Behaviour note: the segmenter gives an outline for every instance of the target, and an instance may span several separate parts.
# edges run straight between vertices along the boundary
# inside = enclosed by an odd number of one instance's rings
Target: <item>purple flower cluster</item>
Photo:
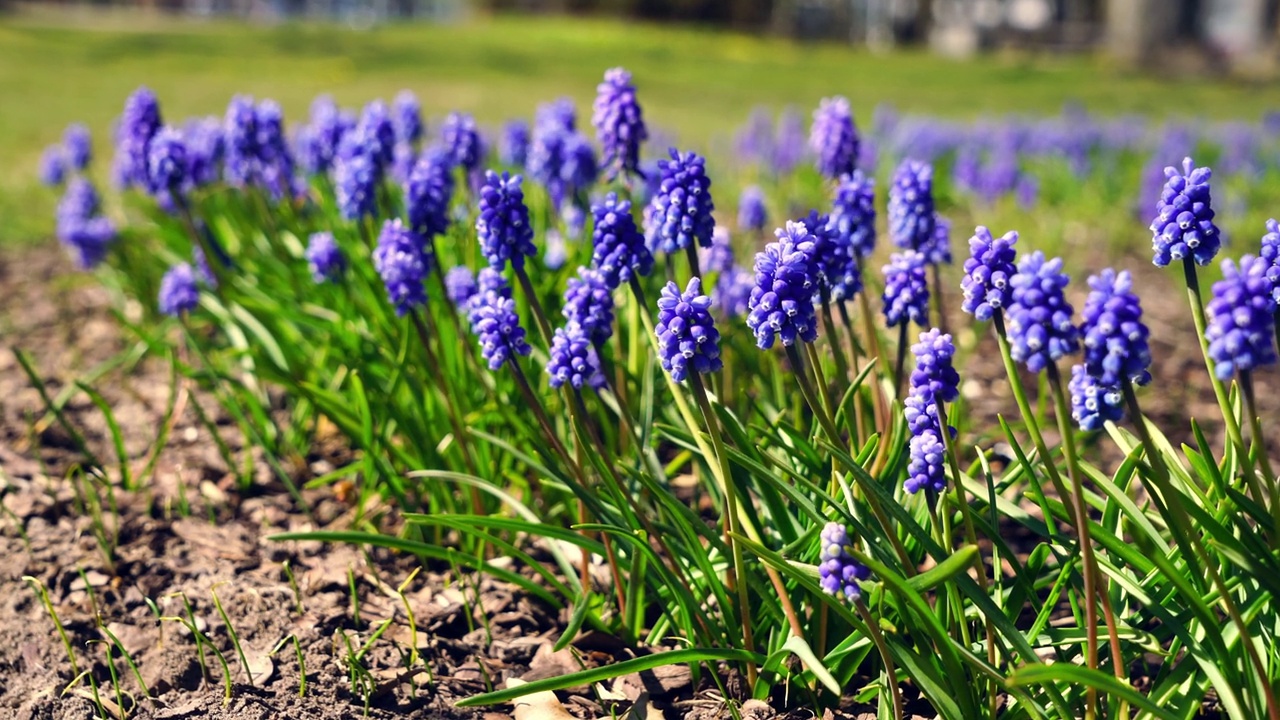
[[[1221,242],[1219,230],[1213,221],[1215,215],[1212,206],[1210,180],[1213,171],[1207,167],[1195,167],[1191,157],[1183,159],[1181,172],[1175,167],[1165,167],[1166,182],[1157,205],[1157,215],[1150,225],[1153,236],[1154,265],[1164,267],[1174,260],[1189,258],[1200,265],[1206,265],[1217,255]]]
[[[753,332],[761,349],[770,349],[779,337],[785,346],[790,346],[798,340],[811,342],[817,338],[817,325],[813,297],[818,285],[818,272],[811,257],[813,239],[804,223],[790,222],[776,231],[777,240],[768,244],[764,250],[755,256],[755,285],[750,295],[747,325]]]
[[[145,188],[149,186],[148,180],[149,144],[162,125],[159,102],[153,92],[144,86],[134,91],[127,100],[117,128],[117,138],[116,177],[122,188]]]
[[[255,105],[252,98],[238,95],[232,98],[225,113],[223,125],[224,160],[224,179],[234,187],[259,187],[267,189],[277,200],[291,193],[293,177],[293,157],[284,134],[282,113],[278,104],[271,100],[264,100]]]
[[[605,380],[600,371],[599,359],[587,331],[577,323],[571,322],[564,327],[555,329],[548,355],[547,371],[551,387],[558,388],[567,384],[575,389],[581,389],[584,385],[597,390],[605,385]]]
[[[1206,306],[1209,322],[1205,333],[1217,378],[1226,382],[1238,371],[1245,372],[1278,362],[1275,341],[1275,318],[1277,306],[1273,286],[1267,275],[1269,269],[1266,260],[1246,254],[1237,264],[1228,259],[1222,262],[1223,279],[1213,284],[1213,296]]]
[[[1102,386],[1115,387],[1126,381],[1138,385],[1146,385],[1151,379],[1150,368],[1152,357],[1148,342],[1149,330],[1142,321],[1142,311],[1139,298],[1132,290],[1132,277],[1128,271],[1117,272],[1108,268],[1089,278],[1090,293],[1082,310],[1081,332],[1083,336],[1084,364],[1087,370]]]
[[[162,314],[177,317],[184,316],[195,310],[199,301],[199,291],[195,272],[190,264],[180,263],[172,266],[162,278],[158,295],[158,308]]]
[[[908,477],[903,485],[906,491],[913,494],[926,488],[936,492],[945,491],[947,483],[943,465],[945,457],[945,445],[942,432],[953,433],[939,412],[939,403],[954,401],[958,396],[959,377],[953,366],[955,349],[950,335],[932,329],[920,334],[919,342],[911,347],[917,365],[911,374],[909,394],[905,402],[904,412],[912,437],[909,446]]]
[[[518,356],[528,356],[532,351],[525,338],[525,331],[520,325],[518,316],[515,311],[515,303],[504,280],[499,272],[491,268],[485,268],[480,275],[480,292],[473,297],[470,304],[469,313],[473,332],[477,335],[482,355],[491,370],[498,370],[508,361]]]
[[[810,231],[813,242],[810,252],[814,266],[818,273],[819,291],[815,301],[821,300],[825,293],[826,299],[839,302],[851,297],[862,289],[862,278],[856,255],[845,237],[834,231],[829,217],[813,209],[803,222]]]
[[[569,278],[564,298],[563,314],[570,325],[577,325],[592,343],[598,346],[608,341],[613,332],[614,306],[612,291],[608,286],[602,274],[597,270],[580,266],[576,277]]]
[[[377,166],[380,176],[392,164],[395,155],[396,133],[395,126],[386,104],[381,99],[376,99],[366,104],[362,110],[357,126],[357,130]]]
[[[606,71],[603,81],[597,86],[597,96],[594,103],[592,123],[596,130],[604,155],[602,164],[610,181],[620,173],[635,174],[639,172],[639,156],[640,146],[648,137],[641,107],[638,102],[630,73],[622,68],[614,68]]]
[[[344,135],[339,143],[333,167],[333,177],[336,203],[341,214],[345,219],[356,220],[376,214],[377,185],[381,177],[377,161],[368,143],[364,142],[363,131],[356,129]]]
[[[744,316],[749,312],[750,297],[755,287],[755,278],[752,273],[735,264],[730,268],[719,275],[711,295],[714,307],[718,308],[725,318],[734,318]]]
[[[926,274],[926,260],[922,253],[910,250],[900,253],[896,253],[891,256],[890,263],[884,266],[885,286],[883,297],[886,324],[890,327],[896,327],[908,322],[913,322],[921,326],[927,325],[929,314],[929,293]]]
[[[923,251],[935,241],[935,216],[933,192],[933,168],[928,163],[907,159],[896,170],[890,192],[888,208],[890,236],[898,248]]]
[[[442,141],[454,165],[459,166],[469,173],[477,171],[484,160],[486,152],[483,141],[473,117],[465,113],[453,112],[446,117],[441,128]]]
[[[185,191],[210,185],[220,179],[225,152],[222,122],[216,116],[203,118],[192,118],[185,122],[182,134],[186,149],[187,162]]]
[[[859,153],[859,139],[850,105],[846,97],[823,98],[813,115],[813,121],[809,138],[809,147],[815,156],[817,169],[824,176],[835,178],[854,172]]]
[[[871,574],[869,569],[854,559],[852,554],[853,546],[847,528],[840,523],[828,522],[820,534],[819,573],[820,583],[825,593],[832,595],[843,594],[847,599],[856,600],[862,596],[860,582],[869,579]]]
[[[565,199],[583,191],[595,181],[598,172],[594,151],[586,137],[562,122],[562,118],[552,115],[556,120],[546,120],[535,128],[532,143],[528,149],[527,166],[530,175],[546,188],[554,208],[560,208]]]
[[[1272,287],[1273,299],[1280,304],[1280,224],[1274,219],[1269,219],[1266,223],[1267,232],[1261,240],[1260,257],[1266,267],[1266,276]]]
[[[458,308],[465,308],[478,291],[476,277],[469,267],[462,265],[451,268],[445,275],[444,282],[447,298]]]
[[[41,156],[39,174],[40,180],[44,185],[52,187],[60,186],[64,181],[67,171],[67,163],[62,146],[54,144],[46,147]]]
[[[1017,231],[1010,231],[996,239],[986,226],[978,226],[969,241],[970,257],[965,261],[964,268],[965,275],[961,282],[963,295],[962,308],[966,313],[973,314],[978,321],[988,321],[998,312],[1008,307],[1012,298],[1012,288],[1009,281],[1017,271],[1015,246],[1019,237]]]
[[[636,226],[629,201],[619,200],[616,194],[610,192],[603,200],[591,207],[594,218],[593,239],[593,266],[600,272],[605,283],[611,289],[616,289],[620,284],[629,282],[634,277],[647,276],[652,269],[653,258]]]
[[[397,315],[401,316],[426,303],[425,280],[430,270],[431,258],[423,252],[421,239],[397,219],[384,222],[373,256],[374,267],[383,280],[389,300],[395,308]]]
[[[526,166],[531,141],[529,125],[525,120],[515,119],[505,123],[499,142],[499,159],[503,164],[518,168]]]
[[[659,358],[662,366],[676,382],[685,380],[690,372],[701,374],[719,371],[722,367],[719,345],[720,336],[710,312],[711,298],[702,294],[701,279],[693,276],[682,294],[675,282],[668,282],[657,301],[658,311],[655,328],[659,347]]]
[[[188,168],[187,150],[181,132],[170,126],[164,126],[155,133],[148,147],[147,191],[154,195],[177,192],[185,181]]]
[[[1018,272],[1009,280],[1012,288],[1010,305],[1008,309],[1008,335],[1011,345],[1011,355],[1016,362],[1023,363],[1032,373],[1039,373],[1065,356],[1076,352],[1079,348],[1079,332],[1072,320],[1073,308],[1066,300],[1064,292],[1070,278],[1062,270],[1062,258],[1046,260],[1042,252],[1036,251],[1022,259],[1018,266]]]
[[[419,142],[424,132],[424,126],[421,116],[421,106],[419,100],[413,92],[406,89],[398,93],[393,103],[391,122],[393,126],[396,142],[412,146]]]
[[[479,211],[476,228],[482,251],[490,265],[499,270],[504,269],[509,262],[518,269],[523,268],[525,258],[534,256],[537,251],[533,243],[533,229],[529,219],[529,212],[524,202],[521,175],[512,176],[505,172],[500,175],[491,170],[486,173],[484,182],[480,190]]]
[[[1118,387],[1101,384],[1082,364],[1075,364],[1072,369],[1072,375],[1067,387],[1070,397],[1072,417],[1081,429],[1089,432],[1101,430],[1107,421],[1118,421],[1123,417],[1124,411],[1122,393]]]
[[[764,193],[758,185],[751,185],[744,188],[739,199],[738,226],[739,230],[758,232],[763,230],[767,221],[767,212]]]
[[[682,154],[672,147],[669,160],[659,160],[661,180],[658,190],[651,200],[647,214],[648,243],[651,251],[673,253],[694,245],[705,246],[710,245],[715,224],[712,214],[714,205],[710,191],[711,181],[705,171],[705,159],[693,152]]]
[[[699,261],[702,271],[720,273],[726,271],[734,265],[735,259],[731,236],[727,228],[718,225],[713,232],[712,243],[707,247],[702,249],[699,254]]]
[[[311,234],[305,253],[313,279],[317,284],[337,280],[344,271],[346,263],[343,253],[337,244],[332,233],[328,232],[319,232]]]
[[[116,236],[115,227],[108,218],[99,214],[100,206],[99,197],[92,183],[83,177],[76,176],[70,180],[58,204],[56,212],[56,236],[72,255],[78,267],[89,270],[101,262]]]
[[[831,215],[831,230],[845,242],[856,256],[867,257],[874,251],[876,240],[876,220],[874,178],[863,174],[859,169],[848,175],[842,176],[837,185]]]
[[[69,169],[79,172],[86,170],[92,158],[92,143],[91,136],[88,130],[83,124],[74,123],[67,126],[64,132],[62,146]]]
[[[329,95],[320,95],[311,103],[309,123],[300,127],[295,138],[295,151],[299,166],[307,173],[316,174],[327,173],[332,169],[338,153],[339,145],[344,135],[356,127],[356,118],[349,113],[340,110]]]
[[[404,185],[404,198],[408,222],[413,231],[426,240],[445,234],[450,223],[449,209],[454,190],[454,179],[447,154],[441,149],[432,149],[423,153],[414,165]]]

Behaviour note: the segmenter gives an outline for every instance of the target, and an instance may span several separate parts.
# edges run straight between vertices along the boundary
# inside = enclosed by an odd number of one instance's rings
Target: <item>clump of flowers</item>
[[[988,321],[998,312],[1008,307],[1012,299],[1012,288],[1010,280],[1016,272],[1016,244],[1019,237],[1017,231],[1010,231],[996,239],[986,226],[978,226],[969,241],[970,257],[965,261],[964,268],[965,277],[961,281],[963,295],[962,309],[980,321]]]
[[[776,231],[777,239],[755,256],[755,286],[751,292],[747,325],[753,332],[761,349],[771,348],[776,339],[781,339],[784,346],[792,346],[797,340],[811,342],[817,338],[816,315],[813,300],[818,281],[817,272],[811,256],[813,240],[805,224],[791,221]]]
[[[1209,320],[1206,335],[1215,373],[1220,380],[1228,380],[1237,372],[1245,372],[1278,362],[1275,344],[1275,317],[1277,305],[1271,283],[1267,276],[1268,267],[1265,261],[1255,256],[1244,255],[1238,265],[1229,259],[1222,261],[1223,279],[1213,284],[1213,296],[1206,308]]]
[[[357,126],[358,132],[363,136],[367,149],[377,166],[381,175],[393,162],[396,139],[395,126],[385,103],[378,98],[364,105]]]
[[[56,209],[56,235],[81,269],[90,269],[102,261],[116,236],[115,227],[108,218],[100,214],[100,202],[98,194],[92,183],[82,176],[76,176],[69,181]]]
[[[830,229],[844,242],[848,244],[856,256],[866,257],[874,251],[876,240],[876,220],[874,178],[866,176],[859,169],[850,174],[842,176],[836,188],[835,198],[830,216]]]
[[[534,256],[537,250],[533,243],[533,229],[529,219],[529,212],[524,202],[521,175],[512,176],[505,172],[500,175],[492,170],[486,173],[484,182],[480,190],[479,213],[476,223],[476,228],[482,251],[490,265],[498,269],[504,268],[509,262],[518,269],[523,268],[525,258]]]
[[[397,218],[384,222],[373,256],[374,267],[383,280],[389,300],[395,308],[397,315],[402,316],[426,303],[425,279],[430,270],[431,258],[423,252],[421,240]]]
[[[67,164],[62,147],[58,145],[49,145],[41,155],[39,175],[40,180],[45,186],[55,187],[63,184],[67,171]]]
[[[92,157],[92,142],[90,133],[84,125],[79,123],[71,123],[64,131],[62,146],[69,169],[79,172],[84,171],[88,166]]]
[[[137,89],[127,100],[117,130],[117,145],[116,176],[123,188],[146,188],[148,184],[147,174],[150,142],[162,124],[158,100],[152,91],[144,86]]]
[[[1272,287],[1272,295],[1275,302],[1280,303],[1280,224],[1274,219],[1269,219],[1266,223],[1267,232],[1263,237],[1261,241],[1260,258],[1267,268],[1265,274]]]
[[[526,165],[530,143],[530,130],[527,122],[520,119],[513,119],[504,126],[499,142],[499,159],[503,164],[518,168]]]
[[[701,279],[693,276],[682,294],[675,282],[667,282],[658,300],[658,313],[655,327],[659,348],[659,358],[662,366],[677,383],[687,378],[690,372],[701,374],[718,371],[722,368],[719,345],[719,333],[710,314],[711,299],[701,292]]]
[[[1157,213],[1150,226],[1153,236],[1154,265],[1165,267],[1172,261],[1189,258],[1199,265],[1206,265],[1217,255],[1221,242],[1219,229],[1213,222],[1215,215],[1212,205],[1210,179],[1213,171],[1207,167],[1195,167],[1192,159],[1188,157],[1183,160],[1181,173],[1177,168],[1167,167],[1164,172],[1167,179],[1156,207]]]
[[[173,192],[179,188],[185,180],[188,167],[187,152],[181,133],[171,126],[163,126],[153,137],[148,149],[147,190],[154,195]]]
[[[630,73],[622,68],[614,68],[606,71],[603,81],[598,85],[592,120],[604,154],[602,165],[610,181],[620,173],[639,174],[639,146],[649,138],[641,107],[638,102]]]
[[[953,366],[955,348],[950,335],[941,333],[937,328],[921,333],[917,343],[911,348],[916,364],[910,378],[910,389],[905,403],[904,414],[912,435],[909,447],[908,477],[903,487],[912,494],[926,488],[938,493],[946,489],[946,478],[944,470],[945,448],[942,432],[953,432],[939,412],[940,403],[954,401],[958,396],[959,377]]]
[[[295,138],[295,151],[299,165],[308,173],[317,174],[330,171],[337,155],[339,144],[343,137],[356,126],[356,120],[354,116],[339,109],[330,96],[321,95],[312,102],[310,109],[310,122],[300,128]]]
[[[767,212],[763,190],[758,185],[750,185],[743,189],[739,201],[739,209],[737,221],[739,230],[758,232],[763,230],[767,221]]]
[[[484,159],[485,148],[473,117],[465,113],[453,112],[447,116],[441,128],[442,141],[454,165],[461,167],[469,173],[478,170]]]
[[[426,240],[445,233],[450,223],[449,209],[454,190],[454,180],[447,155],[442,150],[435,149],[424,152],[414,165],[404,185],[404,197],[408,222],[413,231]]]
[[[470,268],[464,265],[452,267],[445,275],[444,280],[446,295],[456,308],[465,308],[478,291],[478,287],[475,275]]]
[[[1072,374],[1068,385],[1073,419],[1082,430],[1091,432],[1103,429],[1106,421],[1120,421],[1124,413],[1122,391],[1114,385],[1104,385],[1080,363],[1072,366]]]
[[[511,297],[505,283],[495,270],[489,278],[481,271],[481,291],[472,300],[469,312],[473,331],[477,336],[481,349],[482,356],[491,370],[498,370],[507,362],[518,356],[528,356],[532,351],[525,338],[525,331],[520,325],[518,316],[515,311],[515,302]],[[502,282],[497,286],[485,290],[486,278],[490,283]]]
[[[596,389],[603,387],[606,381],[600,371],[598,358],[589,335],[583,327],[574,322],[569,322],[566,326],[555,330],[548,355],[547,371],[551,387],[558,388],[566,384],[576,389],[581,389],[584,385]]]
[[[368,144],[364,140],[363,133],[358,129],[346,134],[339,144],[333,172],[336,203],[342,216],[349,220],[358,220],[363,217],[375,214],[376,206],[376,189],[380,176],[376,159]]]
[[[839,302],[853,296],[862,289],[862,277],[853,249],[844,236],[834,231],[829,217],[814,210],[803,220],[813,239],[811,256],[819,278],[819,300],[824,292],[827,299]]]
[[[398,143],[413,145],[419,141],[424,131],[424,126],[421,116],[421,106],[415,94],[409,90],[402,90],[396,97],[393,104],[391,121],[394,129],[395,138]]]
[[[809,146],[815,157],[818,171],[827,177],[836,178],[853,172],[859,155],[859,139],[849,102],[845,97],[823,98],[814,113],[809,140]]]
[[[693,152],[682,154],[672,147],[669,160],[659,161],[661,180],[656,194],[651,199],[647,216],[648,242],[651,250],[673,253],[694,245],[706,246],[711,243],[715,223],[712,214],[714,206],[710,191],[711,181],[705,171],[705,159]]]
[[[1108,268],[1089,278],[1090,293],[1082,310],[1081,333],[1083,337],[1085,368],[1102,386],[1115,387],[1125,381],[1144,386],[1152,379],[1149,370],[1152,358],[1148,342],[1149,330],[1142,321],[1142,311],[1139,298],[1132,290],[1132,277],[1128,271],[1117,272]]]
[[[199,301],[199,291],[195,272],[189,263],[179,263],[172,266],[162,278],[158,295],[158,307],[162,314],[177,317],[184,316],[195,310]]]
[[[311,235],[306,249],[305,254],[314,282],[321,283],[338,280],[345,268],[346,264],[345,258],[332,233],[328,232],[318,232]]]
[[[929,292],[926,275],[926,259],[922,253],[915,251],[908,251],[893,254],[890,259],[890,263],[884,266],[885,286],[883,297],[886,324],[890,327],[897,327],[909,322],[922,326],[927,325],[929,314]]]
[[[629,201],[619,199],[615,193],[609,193],[602,201],[591,206],[594,219],[593,238],[593,265],[601,274],[603,280],[610,289],[615,289],[622,283],[628,283],[633,277],[646,276],[653,268],[653,258],[636,226]]]
[[[1012,358],[1034,373],[1039,373],[1065,356],[1076,352],[1079,348],[1079,332],[1072,320],[1073,308],[1066,300],[1064,292],[1070,278],[1062,270],[1062,258],[1046,260],[1042,252],[1037,251],[1024,257],[1010,283],[1012,287],[1011,302],[1008,313],[1008,331]]]
[[[932,186],[933,168],[928,163],[907,159],[896,170],[890,192],[888,207],[890,235],[896,247],[923,251],[934,242],[936,219]]]
[[[734,265],[734,250],[732,244],[732,239],[728,229],[722,226],[717,226],[713,233],[712,243],[699,253],[701,270],[708,272],[724,272]]]
[[[592,343],[598,346],[606,342],[612,336],[614,316],[613,309],[614,305],[612,292],[601,273],[591,268],[579,267],[577,276],[569,279],[564,298],[563,314],[570,325],[577,325]]]
[[[820,534],[819,573],[820,583],[825,593],[832,595],[842,594],[850,600],[858,600],[861,596],[860,582],[869,579],[871,574],[868,568],[855,560],[852,554],[853,546],[847,528],[840,523],[828,522]]]
[[[755,278],[753,274],[736,264],[719,275],[711,294],[713,305],[728,319],[744,316],[748,314],[751,294],[755,287]]]

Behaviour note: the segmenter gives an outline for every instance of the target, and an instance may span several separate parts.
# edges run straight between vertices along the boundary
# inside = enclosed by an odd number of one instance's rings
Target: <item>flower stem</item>
[[[738,614],[743,626],[742,644],[749,651],[754,651],[754,644],[748,588],[741,545],[733,541],[733,534],[739,532],[737,489],[733,482],[723,440],[718,421],[711,407],[700,376],[697,372],[692,372],[688,379],[696,403],[699,407],[710,435],[722,478],[726,517],[723,522],[726,527],[725,540],[729,547],[732,560],[732,577],[726,577],[726,583],[737,588]],[[757,670],[754,663],[748,662],[747,667],[748,690],[754,689],[757,678]]]
[[[932,273],[934,286],[932,294],[935,299],[935,305],[938,317],[938,327],[942,333],[949,333],[947,316],[944,298],[944,286],[942,280],[940,267],[940,263],[932,263]]]
[[[905,379],[905,360],[908,347],[908,334],[909,322],[904,320],[899,329],[899,334],[895,368],[894,373],[894,384],[895,398],[902,399],[903,387]]]
[[[690,268],[691,277],[697,277],[701,278],[701,271],[697,253],[697,246],[692,242],[685,246],[686,254]]]
[[[897,680],[895,666],[885,640],[877,622],[862,599],[854,600],[855,606],[862,618],[885,665],[886,683],[892,697],[895,720],[903,720],[904,716],[903,702]]]
[[[831,313],[831,304],[828,291],[824,289],[821,294],[822,316],[825,331],[828,337],[828,343],[831,348],[835,363],[837,376],[844,382],[849,381],[848,367],[841,341],[837,335]]]
[[[515,273],[536,321],[545,346],[550,347],[551,339],[553,334],[549,323],[536,293],[523,266],[515,266]]]
[[[465,464],[470,474],[477,475],[477,469],[465,431],[462,427],[458,410],[447,384],[443,380],[443,368],[431,345],[428,331],[423,321],[419,310],[415,309],[410,311],[411,320],[427,358],[428,365],[427,374],[431,376],[438,391],[444,400],[451,425]],[[472,487],[470,491],[473,514],[483,514],[483,503],[477,488]]]

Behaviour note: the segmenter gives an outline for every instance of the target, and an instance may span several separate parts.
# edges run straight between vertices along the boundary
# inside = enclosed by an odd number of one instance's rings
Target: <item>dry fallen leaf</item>
[[[549,691],[542,691],[529,694],[513,701],[515,708],[514,716],[516,720],[578,720],[569,713],[553,692]],[[510,678],[507,683],[507,687],[517,687],[527,683],[515,678]]]

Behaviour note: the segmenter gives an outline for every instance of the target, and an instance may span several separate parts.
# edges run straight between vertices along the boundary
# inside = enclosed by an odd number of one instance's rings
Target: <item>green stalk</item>
[[[854,600],[855,606],[862,618],[885,665],[886,679],[886,684],[889,689],[893,702],[894,716],[895,720],[904,720],[904,708],[900,689],[898,685],[894,663],[878,623],[872,615],[862,598]]]
[[[938,327],[942,333],[949,333],[946,309],[944,299],[944,287],[941,276],[940,264],[936,263],[931,265],[934,287],[930,294],[935,298],[935,307],[938,317]]]
[[[477,469],[466,432],[462,426],[457,406],[442,373],[443,368],[431,345],[428,331],[418,310],[413,310],[409,314],[428,363],[427,373],[432,379],[446,406],[446,411],[465,464],[470,474],[477,475]],[[478,489],[471,488],[473,511],[477,514],[483,514],[483,508]]]
[[[1206,334],[1207,322],[1196,267],[1192,259],[1188,257],[1183,260],[1184,276],[1196,331],[1210,380],[1223,417],[1229,439],[1240,452],[1242,469],[1247,481],[1251,481],[1251,488],[1256,487],[1256,476],[1247,448],[1243,442],[1240,426],[1233,410],[1225,386],[1216,376],[1213,363],[1208,351],[1208,343]],[[1263,497],[1255,497],[1260,502],[1266,502]]]
[[[722,436],[717,418],[712,410],[700,376],[696,371],[688,377],[693,396],[701,412],[710,435],[722,478],[726,517],[722,520],[726,527],[725,540],[729,547],[732,559],[732,576],[726,578],[726,583],[732,587],[736,586],[739,609],[738,615],[743,625],[742,640],[743,646],[749,651],[754,652],[755,648],[751,619],[751,612],[744,560],[741,546],[733,540],[733,535],[739,532],[737,489],[733,482]],[[757,680],[757,670],[754,663],[748,662],[747,667],[748,692],[753,690]]]
[[[551,340],[553,335],[552,330],[536,293],[523,266],[515,266],[515,272],[516,276],[532,312],[534,316],[545,346],[550,348]]]
[[[1264,477],[1270,487],[1272,503],[1276,509],[1280,511],[1280,504],[1276,492],[1276,476],[1271,465],[1267,451],[1258,413],[1251,371],[1244,370],[1240,372],[1239,379],[1245,404],[1245,409],[1248,415],[1253,445],[1256,449],[1259,463],[1263,471]]]
[[[841,341],[837,335],[831,312],[831,304],[828,290],[823,289],[821,293],[822,313],[822,319],[835,362],[837,376],[844,382],[849,382],[848,366]]]
[[[701,277],[701,272],[696,247],[693,243],[689,243],[685,248],[692,277]]]

